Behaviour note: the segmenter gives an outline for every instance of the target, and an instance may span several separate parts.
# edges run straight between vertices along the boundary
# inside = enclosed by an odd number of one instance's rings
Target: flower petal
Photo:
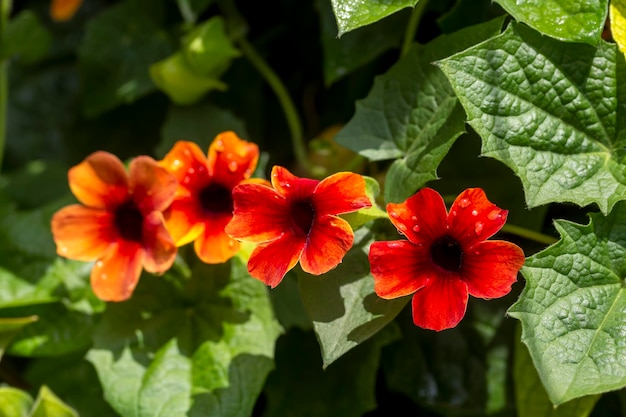
[[[505,223],[507,218],[508,211],[501,209],[487,199],[484,191],[479,188],[470,188],[462,192],[455,200],[451,208],[448,218],[451,234],[454,237],[464,246],[470,246],[480,241],[486,240],[500,230]]]
[[[283,237],[267,244],[258,245],[254,250],[251,255],[248,262],[248,272],[255,278],[260,280],[272,288],[276,287],[282,280],[285,274],[295,266],[304,248],[305,243],[305,239],[297,236],[291,233],[286,233]]]
[[[240,139],[233,131],[228,131],[217,135],[209,148],[207,165],[211,176],[218,182],[231,189],[244,179],[250,178],[256,167],[259,157],[259,149],[256,144]]]
[[[419,327],[432,330],[439,331],[455,327],[465,315],[468,298],[467,286],[462,280],[451,277],[434,276],[429,280],[428,284],[415,293],[412,300],[412,312],[414,324]]]
[[[134,242],[119,241],[110,248],[105,257],[95,263],[91,273],[91,283],[94,293],[101,299],[105,301],[123,301],[130,298],[138,282],[142,269],[144,257],[144,253],[139,244]]]
[[[417,246],[406,240],[399,241],[378,241],[371,244],[369,252],[369,260],[371,273],[374,279],[375,285],[374,289],[378,296],[385,299],[392,299],[402,297],[413,293],[428,284],[429,275],[429,255],[423,246]]]
[[[78,9],[82,3],[82,0],[52,0],[50,6],[50,14],[53,20],[58,22],[67,21],[71,19],[75,14]]]
[[[201,234],[204,229],[204,224],[198,203],[195,199],[186,197],[174,200],[171,205],[164,213],[166,221],[166,226],[176,245],[180,247],[196,239]]]
[[[226,227],[226,233],[236,239],[257,243],[267,242],[278,239],[286,232],[290,230],[288,206],[285,198],[276,193],[274,189],[258,184],[240,184],[234,188],[232,193],[234,208],[234,214],[232,219]]]
[[[391,221],[398,230],[408,238],[408,240],[416,244],[423,244],[428,247],[437,239],[443,236],[447,233],[447,224],[446,220],[447,214],[446,208],[443,199],[438,192],[430,188],[423,188],[414,195],[408,198],[405,202],[398,204],[388,203],[386,209]]]
[[[139,209],[144,215],[148,215],[152,211],[163,211],[170,206],[175,196],[177,185],[177,181],[175,177],[162,167],[153,159],[147,156],[140,156],[133,159],[130,164],[130,170],[129,185],[133,198]]]
[[[271,173],[271,181],[274,188],[277,192],[291,201],[309,199],[313,194],[316,187],[320,181],[311,179],[298,177],[294,175],[285,168],[280,166],[274,166]]]
[[[525,260],[525,256],[521,248],[512,243],[503,241],[485,241],[477,244],[464,254],[462,270],[463,278],[467,284],[469,292],[472,296],[487,299],[502,297],[510,292],[512,284],[517,281],[517,275]]]
[[[107,152],[99,151],[88,156],[84,161],[70,169],[68,175],[69,185],[72,192],[80,202],[87,206],[95,208],[104,208],[111,209],[117,207],[128,199],[128,183],[126,171],[121,161],[115,156]]]
[[[149,272],[154,273],[162,273],[168,270],[172,265],[176,256],[177,248],[165,226],[162,212],[154,211],[144,218],[143,227],[143,243],[145,254],[143,267]]]
[[[339,214],[351,212],[367,207],[371,207],[372,203],[366,195],[365,188],[365,181],[361,175],[348,172],[341,172],[332,175],[326,178],[319,183],[315,189],[312,200],[316,211],[319,215],[334,214]]]
[[[59,210],[52,217],[51,226],[53,237],[56,244],[58,255],[72,259],[82,261],[93,261],[103,256],[111,244],[119,238],[114,226],[112,213],[107,211],[85,207],[81,205],[70,205]]]
[[[207,159],[203,152],[196,143],[188,141],[177,141],[173,147],[159,164],[176,177],[179,185],[178,195],[187,195],[189,191],[201,188],[208,182],[209,175],[207,165]]]
[[[345,255],[352,246],[354,239],[353,231],[347,221],[335,216],[323,216],[316,218],[310,230],[304,250],[301,255],[300,264],[305,272],[315,275],[319,275],[327,272],[336,267],[342,260]]]
[[[195,241],[194,245],[196,254],[204,262],[210,264],[216,264],[226,262],[236,254],[240,247],[239,243],[226,234],[224,230],[226,225],[231,219],[231,215],[223,215],[221,216],[215,216],[204,222],[204,230]]]

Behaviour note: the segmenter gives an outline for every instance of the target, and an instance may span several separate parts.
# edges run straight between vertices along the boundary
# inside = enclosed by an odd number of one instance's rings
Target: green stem
[[[506,224],[502,227],[501,231],[507,233],[513,234],[521,237],[528,240],[547,245],[551,245],[557,242],[559,240],[551,236],[527,229],[523,227],[510,224]]]
[[[0,173],[1,171],[6,141],[7,123],[8,92],[8,58],[0,59]],[[12,0],[0,0],[0,46],[4,40],[3,35],[7,27],[12,6]]]
[[[404,57],[408,52],[415,38],[418,26],[422,16],[427,4],[427,0],[420,0],[418,4],[414,8],[409,21],[402,46],[401,51],[401,57]]]
[[[312,165],[308,158],[307,146],[304,139],[302,126],[298,114],[286,88],[278,76],[255,50],[245,37],[241,37],[237,41],[240,48],[243,53],[271,87],[278,99],[283,110],[290,132],[293,150],[297,161],[300,167],[308,173],[311,172]]]

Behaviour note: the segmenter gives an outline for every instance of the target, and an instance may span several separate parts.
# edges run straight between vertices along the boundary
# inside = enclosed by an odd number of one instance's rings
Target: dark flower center
[[[141,242],[143,233],[143,215],[133,201],[127,201],[116,209],[114,219],[114,223],[122,239],[135,242]]]
[[[303,235],[308,235],[313,223],[315,216],[315,212],[313,207],[311,203],[307,200],[296,201],[296,202],[292,204],[291,209],[292,225],[296,233]]]
[[[232,191],[228,188],[216,183],[211,183],[200,191],[199,198],[200,203],[204,211],[210,214],[233,213],[233,208]]]
[[[458,272],[461,270],[463,254],[461,246],[455,239],[447,235],[440,238],[433,243],[430,249],[431,253],[431,258],[434,263],[444,269],[453,272]]]

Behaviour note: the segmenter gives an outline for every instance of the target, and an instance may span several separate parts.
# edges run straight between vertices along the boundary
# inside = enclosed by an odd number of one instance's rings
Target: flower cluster
[[[285,274],[299,263],[304,272],[320,276],[336,267],[353,245],[353,227],[339,215],[372,207],[363,176],[349,172],[340,172],[319,180],[298,177],[283,167],[273,166],[270,181],[252,177],[258,162],[259,150],[256,144],[240,139],[234,132],[223,132],[216,137],[205,154],[194,142],[178,141],[161,162],[144,155],[132,159],[127,170],[118,158],[106,152],[95,152],[68,172],[70,189],[80,203],[60,209],[52,218],[52,231],[59,255],[81,261],[95,261],[91,274],[92,287],[97,296],[106,301],[123,301],[131,296],[143,269],[159,275],[170,268],[180,246],[192,243],[197,257],[205,263],[214,264],[226,262],[239,252],[242,241],[255,245],[248,261],[249,274],[272,288],[280,284]],[[485,241],[504,226],[508,212],[491,203],[480,188],[468,189],[459,195],[448,213],[441,195],[429,188],[424,188],[401,204],[387,204],[389,220],[407,240],[373,242],[370,248],[369,260],[375,293],[387,299],[413,295],[412,308],[416,326],[439,331],[456,326],[465,313],[469,295],[486,299],[504,296],[509,292],[524,261],[523,251],[511,242]]]

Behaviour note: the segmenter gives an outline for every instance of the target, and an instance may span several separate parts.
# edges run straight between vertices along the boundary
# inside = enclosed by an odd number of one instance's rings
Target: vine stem
[[[557,242],[559,240],[552,236],[546,235],[542,233],[527,229],[523,227],[510,224],[506,224],[502,227],[501,231],[507,233],[513,234],[528,240],[547,245],[551,245]]]
[[[401,50],[401,57],[404,57],[408,52],[415,38],[418,26],[428,1],[426,0],[420,0],[418,4],[414,7],[408,23],[403,42]]]
[[[292,100],[286,88],[278,76],[256,51],[250,43],[243,36],[237,40],[238,45],[243,53],[252,64],[271,87],[278,99],[283,110],[289,128],[294,154],[299,165],[303,169],[308,173],[311,173],[312,165],[308,157],[307,147],[304,139],[302,125]]]
[[[4,156],[5,145],[6,141],[7,123],[8,99],[8,58],[0,59],[0,173]],[[7,27],[12,6],[12,0],[0,0],[0,44],[4,41],[3,34]]]

